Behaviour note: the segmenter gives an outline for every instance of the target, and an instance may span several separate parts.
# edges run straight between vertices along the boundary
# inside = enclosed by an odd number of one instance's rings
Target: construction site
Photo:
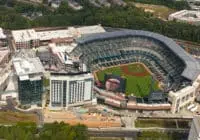
[[[122,126],[121,119],[120,117],[115,115],[106,109],[102,107],[98,106],[93,106],[91,107],[77,107],[71,108],[67,110],[59,111],[51,111],[47,109],[44,110],[44,122],[47,123],[56,122],[54,121],[60,122],[64,121],[63,122],[73,125],[79,124],[84,124],[90,128],[103,128],[116,127],[120,127]]]

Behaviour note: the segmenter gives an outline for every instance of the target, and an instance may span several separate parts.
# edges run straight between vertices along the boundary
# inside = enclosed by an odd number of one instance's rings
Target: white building
[[[100,25],[95,25],[91,26],[85,26],[77,28],[73,27],[69,27],[68,29],[52,30],[42,31],[37,31],[36,33],[37,35],[41,42],[42,41],[52,41],[50,40],[55,39],[72,38],[81,37],[81,35],[85,35],[90,34],[106,32],[104,28]]]
[[[4,101],[5,101],[9,98],[13,98],[17,99],[18,97],[18,93],[15,91],[11,91],[7,92],[3,92],[1,95],[1,100]]]
[[[7,37],[4,33],[2,28],[0,28],[0,47],[4,47],[7,46]]]
[[[39,39],[34,29],[29,29],[25,30],[18,30],[12,31],[12,34],[16,48],[17,49],[24,49],[28,48],[37,47],[39,46]]]
[[[195,25],[200,25],[200,11],[185,10],[181,10],[181,11],[176,12],[169,15],[168,20],[174,20],[179,22],[183,22]]]
[[[18,30],[16,30],[12,31],[12,34],[16,49],[21,49],[32,48],[40,46],[41,44],[43,45],[47,45],[52,42],[57,44],[62,43],[70,43],[74,42],[74,39],[82,36],[83,35],[98,33],[106,32],[104,28],[100,25],[96,25],[92,26],[86,26],[77,28],[73,27],[70,27],[67,29],[49,30],[38,31],[34,29]]]
[[[68,31],[70,30],[64,29],[60,30],[53,30],[41,31],[37,31],[37,33],[36,33],[38,37],[40,40],[41,41],[51,41],[52,39],[63,38],[69,38],[74,36]]]
[[[55,43],[51,43],[50,42],[49,47],[52,53],[58,57],[61,63],[66,64],[73,64],[72,61],[72,60],[69,56],[68,54],[78,45],[74,43],[66,45],[59,44],[58,46],[58,44],[56,45]]]
[[[188,140],[200,140],[200,116],[194,116],[190,131],[189,133]]]
[[[197,94],[199,94],[200,82],[200,76],[198,76],[198,78],[193,82],[191,86],[188,86],[176,92],[170,91],[169,94],[168,99],[170,103],[171,101],[172,106],[171,110],[173,114],[178,112],[184,107],[188,105],[193,103],[195,99]]]
[[[78,35],[85,35],[90,34],[101,33],[106,32],[104,28],[100,25],[94,25],[92,26],[85,26],[77,28],[76,28]]]
[[[50,109],[59,109],[66,108],[70,106],[78,105],[82,105],[82,104],[91,102],[93,98],[93,75],[90,73],[79,73],[75,74],[59,73],[51,73],[50,80]]]

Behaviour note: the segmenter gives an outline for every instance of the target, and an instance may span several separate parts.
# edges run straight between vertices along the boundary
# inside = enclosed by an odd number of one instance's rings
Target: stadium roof
[[[182,72],[182,76],[190,80],[195,80],[200,73],[200,64],[190,55],[179,46],[176,42],[169,38],[159,34],[151,32],[138,30],[125,30],[127,29],[113,32],[108,32],[95,34],[88,36],[79,38],[76,40],[78,44],[83,44],[98,41],[109,39],[111,39],[123,37],[138,36],[150,38],[158,41],[164,44],[164,46],[168,48],[176,54],[185,64],[186,65],[184,71]]]

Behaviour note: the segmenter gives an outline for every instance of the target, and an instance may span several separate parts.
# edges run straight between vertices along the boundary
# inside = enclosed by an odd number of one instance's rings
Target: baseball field
[[[148,96],[152,88],[154,91],[159,89],[158,85],[158,81],[152,78],[150,70],[144,65],[140,63],[130,63],[132,64],[128,64],[110,67],[95,72],[96,77],[99,81],[104,82],[104,75],[107,73],[111,73],[114,75],[120,76],[126,79],[126,87],[125,89],[126,93],[124,94],[128,95],[131,95],[139,97],[143,97]]]

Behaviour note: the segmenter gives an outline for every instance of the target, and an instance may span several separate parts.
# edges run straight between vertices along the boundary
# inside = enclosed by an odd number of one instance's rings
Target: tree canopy
[[[55,122],[56,123],[44,124],[45,125],[41,128],[37,128],[36,124],[34,123],[29,122],[27,123],[18,123],[17,125],[9,126],[0,126],[0,139],[13,140],[57,140],[88,140],[88,138],[87,127],[83,125],[77,124],[79,125],[72,126],[68,124],[62,123],[64,122],[59,123]]]
[[[165,35],[169,37],[191,41],[200,43],[200,26],[196,26],[184,23],[181,23],[173,21],[164,21],[158,18],[154,17],[152,13],[145,12],[143,9],[132,6],[134,5],[129,5],[125,7],[122,7],[114,5],[109,8],[105,7],[97,8],[93,6],[86,0],[78,0],[84,8],[82,10],[76,11],[70,8],[66,2],[63,2],[57,10],[53,11],[49,11],[45,7],[37,6],[28,6],[21,4],[15,4],[13,9],[2,7],[0,7],[0,27],[8,29],[19,29],[35,27],[56,26],[68,26],[85,25],[89,25],[100,24],[103,26],[118,28],[126,28],[140,30],[145,30],[159,33]],[[43,16],[35,18],[36,19],[30,20],[20,15],[25,11],[27,12],[38,11],[38,10],[43,12]],[[161,3],[166,0],[152,0],[154,1],[158,1]],[[139,0],[142,1],[148,1],[146,0]]]

